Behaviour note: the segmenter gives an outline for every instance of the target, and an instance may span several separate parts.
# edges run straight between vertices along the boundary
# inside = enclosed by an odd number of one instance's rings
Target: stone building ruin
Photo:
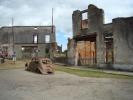
[[[12,27],[1,27],[0,30],[0,47],[2,52],[5,52],[7,57],[8,57],[12,56],[13,52],[16,52],[16,55],[17,59],[27,59],[33,57],[31,56],[36,56],[36,55],[40,57],[48,57],[52,58],[53,56],[54,51],[56,51],[57,47],[55,31],[55,26],[14,26]]]
[[[73,31],[73,37],[72,39],[68,39],[68,50],[67,54],[68,58],[68,64],[75,65],[95,65],[98,67],[114,68],[115,69],[126,70],[133,71],[133,17],[122,18],[124,17],[114,18],[111,23],[105,24],[104,21],[104,11],[92,4],[88,6],[88,9],[82,11],[78,10],[74,11],[72,15]],[[84,14],[88,15],[87,16],[84,20]]]

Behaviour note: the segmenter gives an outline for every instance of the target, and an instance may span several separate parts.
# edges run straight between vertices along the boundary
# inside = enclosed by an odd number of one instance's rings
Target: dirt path
[[[56,72],[56,74],[54,75],[42,75],[29,72],[25,71],[22,69],[16,69],[14,70],[0,70],[0,100],[131,100],[133,97],[133,80],[120,80],[116,79],[94,78],[83,78],[73,75],[62,72]]]
[[[6,58],[5,63],[0,64],[0,70],[9,69],[13,69],[24,68],[25,67],[26,59],[25,61],[23,60],[24,61],[17,60],[14,65],[14,62],[11,60],[7,60]]]

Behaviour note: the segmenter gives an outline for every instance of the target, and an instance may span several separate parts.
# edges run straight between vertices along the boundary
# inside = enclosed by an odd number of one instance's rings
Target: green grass
[[[76,75],[80,76],[81,77],[89,77],[104,78],[110,78],[125,79],[133,79],[133,76],[118,74],[114,74],[103,72],[100,70],[98,71],[97,69],[96,71],[88,70],[74,69],[67,67],[60,66],[56,66],[55,70],[56,68],[56,71],[61,71]]]

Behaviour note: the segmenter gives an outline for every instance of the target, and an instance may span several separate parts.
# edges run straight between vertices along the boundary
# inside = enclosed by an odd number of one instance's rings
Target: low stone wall
[[[70,65],[75,65],[75,59],[73,57],[69,57],[67,60],[67,64]]]
[[[67,64],[67,57],[54,57],[54,62],[56,63],[60,63]]]

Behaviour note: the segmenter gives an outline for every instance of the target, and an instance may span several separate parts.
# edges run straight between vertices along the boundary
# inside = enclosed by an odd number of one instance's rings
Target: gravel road
[[[132,100],[133,98],[133,80],[120,79],[100,78],[94,78],[80,77],[66,73],[62,72],[57,72],[53,75],[42,75],[30,72],[25,71],[22,69],[17,69],[13,70],[0,70],[0,100]]]

